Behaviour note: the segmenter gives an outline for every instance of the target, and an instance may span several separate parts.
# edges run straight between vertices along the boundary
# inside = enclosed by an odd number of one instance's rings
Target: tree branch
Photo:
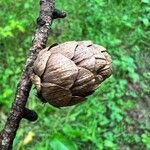
[[[46,47],[46,43],[47,41],[51,23],[52,23],[52,19],[61,18],[65,17],[65,13],[60,11],[56,13],[56,10],[54,13],[54,4],[53,0],[40,0],[40,12],[39,16],[37,20],[37,28],[32,42],[32,46],[30,49],[30,53],[28,58],[26,62],[25,68],[18,84],[15,98],[11,108],[11,110],[4,128],[1,134],[0,139],[0,150],[10,150],[12,149],[13,141],[16,135],[17,130],[19,126],[20,122],[23,117],[28,119],[32,121],[36,119],[37,117],[35,113],[34,113],[30,116],[28,116],[29,112],[25,107],[29,94],[32,85],[30,79],[31,74],[33,73],[33,69],[32,67],[35,60],[40,50]],[[33,114],[33,119],[32,117]]]

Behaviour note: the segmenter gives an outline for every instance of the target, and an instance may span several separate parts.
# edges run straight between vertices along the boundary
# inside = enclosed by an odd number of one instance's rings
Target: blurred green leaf
[[[146,134],[142,134],[142,142],[148,147],[146,148],[150,148],[150,136],[149,136]]]
[[[75,144],[67,138],[66,138],[63,136],[59,134],[60,135],[55,135],[55,136],[50,142],[51,148],[54,150],[77,150],[77,148]]]
[[[150,2],[150,0],[140,0],[144,3],[149,4]]]

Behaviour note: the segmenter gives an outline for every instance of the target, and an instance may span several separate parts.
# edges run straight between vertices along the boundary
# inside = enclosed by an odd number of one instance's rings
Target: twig
[[[30,53],[28,58],[26,62],[25,68],[18,84],[15,98],[11,108],[11,110],[4,128],[2,132],[1,131],[0,142],[0,150],[10,150],[12,149],[13,141],[16,135],[17,130],[19,126],[20,122],[23,117],[28,119],[32,121],[37,119],[35,112],[34,113],[33,111],[31,116],[29,115],[30,111],[29,109],[25,108],[26,103],[31,89],[32,84],[30,80],[30,77],[33,72],[33,64],[40,50],[46,47],[46,43],[47,41],[51,23],[52,23],[52,19],[61,18],[65,17],[66,15],[65,13],[54,9],[54,1],[52,0],[40,0],[40,12],[39,16],[37,20],[37,28],[32,42],[32,46],[30,49]],[[32,116],[32,115],[34,115],[36,116]]]

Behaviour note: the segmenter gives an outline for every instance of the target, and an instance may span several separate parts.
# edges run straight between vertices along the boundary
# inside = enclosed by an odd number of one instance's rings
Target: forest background
[[[98,44],[102,45],[106,47],[113,60],[113,75],[103,83],[93,95],[88,97],[87,101],[78,105],[61,109],[57,109],[49,105],[41,103],[36,96],[34,88],[32,89],[28,103],[28,106],[38,112],[39,118],[35,123],[31,123],[25,120],[22,121],[15,140],[14,145],[14,150],[104,150],[150,150],[150,71],[150,0],[82,0],[60,1],[56,0],[56,6],[61,9],[67,11],[67,17],[62,20],[55,20],[52,26],[52,30],[48,41],[48,45],[56,42],[60,43],[72,40],[91,40]],[[1,0],[0,3],[0,89],[0,130],[3,128],[13,100],[17,83],[21,74],[28,51],[27,51],[31,45],[32,37],[35,31],[36,19],[38,15],[39,5],[38,1],[30,0]]]

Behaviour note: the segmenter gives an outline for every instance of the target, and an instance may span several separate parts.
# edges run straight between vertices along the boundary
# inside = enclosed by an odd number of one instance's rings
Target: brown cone
[[[39,89],[39,83],[34,85],[38,85],[38,91],[45,101],[49,102],[51,105],[59,107],[74,105],[75,104],[84,101],[86,96],[87,96],[95,90],[101,82],[111,75],[112,71],[112,67],[111,58],[109,54],[107,53],[105,48],[99,45],[94,44],[90,41],[81,41],[77,42],[75,41],[65,42],[66,43],[59,44],[51,48],[47,48],[41,51],[38,56],[34,64],[34,74],[41,80],[34,80],[37,81],[41,81]]]

